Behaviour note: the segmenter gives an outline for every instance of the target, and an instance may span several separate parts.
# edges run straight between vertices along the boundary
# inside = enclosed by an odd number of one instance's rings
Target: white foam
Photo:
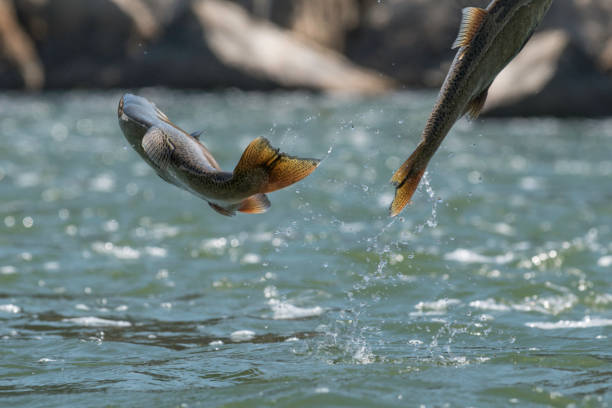
[[[0,312],[4,312],[16,314],[21,312],[21,308],[13,304],[2,304],[4,305],[0,305]]]
[[[17,272],[17,268],[11,265],[6,265],[1,267],[0,268],[0,274],[5,275],[9,275],[16,274]]]
[[[525,325],[532,328],[536,328],[546,330],[562,329],[585,328],[599,327],[612,326],[612,319],[594,318],[589,317],[591,316],[585,316],[582,320],[578,321],[562,320],[555,322],[529,322],[525,323]]]
[[[597,305],[606,305],[612,303],[612,294],[608,293],[604,293],[606,294],[597,295],[595,296],[594,303]]]
[[[574,305],[578,303],[578,297],[571,293],[563,295],[537,298],[527,298],[521,303],[512,305],[512,309],[525,312],[539,312],[539,313],[556,315],[566,310],[571,309]]]
[[[511,253],[507,253],[503,255],[491,256],[485,256],[471,250],[462,248],[459,248],[454,251],[448,253],[444,255],[444,259],[458,262],[463,263],[479,263],[506,264],[510,262],[514,259],[514,255]]]
[[[457,305],[461,303],[459,299],[440,299],[435,301],[425,302],[421,301],[414,306],[417,312],[411,312],[410,315],[412,316],[435,315],[442,315],[446,313],[448,307],[453,305]]]
[[[490,298],[485,300],[478,300],[470,302],[469,306],[476,308],[485,310],[502,311],[507,311],[511,308],[503,304],[498,303],[493,299]]]
[[[324,309],[318,306],[307,308],[298,307],[287,302],[281,301],[277,299],[270,299],[268,302],[273,312],[273,320],[286,320],[320,316],[324,311]]]
[[[57,361],[57,360],[49,358],[42,358],[37,361],[40,363],[46,363],[53,362]]]
[[[212,249],[219,250],[224,249],[227,245],[228,244],[228,240],[223,237],[219,237],[221,238],[216,238],[204,240],[202,243],[202,248],[206,250],[214,250]]]
[[[130,327],[133,325],[127,321],[117,321],[99,318],[94,316],[87,316],[89,317],[66,318],[62,321],[74,323],[80,325],[90,327]]]
[[[242,258],[240,262],[242,263],[240,264],[257,264],[261,262],[261,258],[258,254],[252,253],[246,253]]]
[[[572,308],[578,301],[577,296],[571,293],[563,295],[558,295],[546,297],[532,297],[526,298],[521,302],[508,305],[500,303],[491,298],[484,300],[476,300],[469,303],[469,306],[484,310],[498,311],[503,312],[513,310],[524,312],[536,312],[546,314],[556,315],[564,311]]]
[[[250,330],[238,330],[230,334],[230,339],[235,342],[243,342],[252,340],[255,336],[255,332],[254,332]]]
[[[361,344],[353,355],[353,357],[354,361],[360,364],[364,364],[365,365],[373,363],[375,361],[375,357],[374,355],[365,344]]]
[[[279,296],[278,291],[276,287],[272,285],[270,285],[265,288],[264,289],[264,296],[267,298],[274,298]]]
[[[164,248],[158,247],[154,247],[146,246],[145,250],[147,254],[153,257],[166,257],[167,255],[167,250]]]
[[[102,254],[107,254],[112,255],[119,259],[139,259],[141,255],[140,251],[129,246],[116,246],[111,242],[103,242],[97,241],[92,244],[92,249],[96,252]]]
[[[599,259],[597,263],[599,265],[597,266],[606,267],[612,266],[612,255],[608,255],[600,258]]]

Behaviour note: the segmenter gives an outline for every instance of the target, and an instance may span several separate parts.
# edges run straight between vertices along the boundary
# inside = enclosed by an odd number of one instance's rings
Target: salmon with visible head
[[[199,140],[199,133],[189,134],[171,122],[166,115],[145,98],[125,93],[119,102],[118,111],[119,125],[127,140],[134,149],[157,173],[164,180],[194,194],[207,201],[212,208],[223,215],[232,216],[237,211],[248,213],[263,213],[270,207],[270,202],[265,194],[288,186],[306,177],[316,169],[320,161],[316,159],[306,159],[289,156],[272,147],[266,138],[258,137],[247,146],[233,172],[223,172],[213,156]]]
[[[497,75],[520,51],[531,36],[551,5],[552,0],[493,0],[486,9],[471,7],[465,8],[459,34],[452,48],[459,48],[439,93],[438,98],[425,126],[420,143],[412,154],[393,175],[391,183],[396,186],[395,196],[390,208],[390,216],[396,216],[408,204],[424,173],[428,163],[455,122],[466,113],[472,120],[478,116],[486,100],[488,89]]]

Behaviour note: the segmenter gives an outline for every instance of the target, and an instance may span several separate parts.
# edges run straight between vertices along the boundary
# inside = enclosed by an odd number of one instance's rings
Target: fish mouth
[[[125,122],[132,123],[143,128],[148,128],[153,126],[153,122],[157,119],[156,108],[147,99],[132,94],[126,93],[120,99],[118,107],[118,116],[120,121]]]

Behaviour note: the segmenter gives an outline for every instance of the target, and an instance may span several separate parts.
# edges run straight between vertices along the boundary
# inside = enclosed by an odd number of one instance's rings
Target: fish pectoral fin
[[[200,131],[196,131],[191,133],[190,136],[194,137],[195,139],[199,140],[200,136],[201,136],[203,132],[202,130]]]
[[[152,127],[144,134],[141,144],[143,149],[152,162],[161,169],[166,170],[170,162],[172,154],[175,148],[173,144],[168,139],[162,130],[156,127]]]
[[[471,121],[477,119],[485,104],[487,97],[489,88],[488,87],[478,95],[471,100],[466,107],[464,114],[466,114]]]
[[[235,215],[235,210],[231,208],[226,208],[214,203],[210,202],[208,202],[209,206],[217,212],[221,214],[222,215],[230,217]]]
[[[468,45],[472,40],[482,23],[484,19],[489,13],[484,9],[476,7],[467,7],[462,10],[462,19],[458,35],[451,48],[454,49]]]
[[[263,169],[267,177],[267,182],[261,187],[260,192],[263,193],[271,192],[288,186],[304,178],[313,172],[321,161],[316,159],[300,158],[287,155],[272,147],[267,139],[263,137],[258,137],[247,146],[234,170],[234,175],[238,177],[247,176],[251,172]]]
[[[390,181],[396,188],[395,195],[389,210],[391,216],[394,217],[399,214],[402,210],[410,201],[425,171],[427,163],[429,159],[426,155],[422,142],[411,155],[400,167],[394,174]]]
[[[243,200],[238,208],[238,211],[251,214],[255,214],[262,213],[266,212],[271,205],[270,201],[265,194],[256,194]]]

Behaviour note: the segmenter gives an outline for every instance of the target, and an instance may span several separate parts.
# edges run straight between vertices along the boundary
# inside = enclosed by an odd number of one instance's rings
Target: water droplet
[[[24,227],[26,228],[30,228],[33,226],[34,222],[33,218],[28,216],[28,217],[23,218],[22,222]]]
[[[6,226],[10,228],[14,227],[16,222],[15,223],[15,218],[12,216],[7,216],[4,218],[4,222]]]

